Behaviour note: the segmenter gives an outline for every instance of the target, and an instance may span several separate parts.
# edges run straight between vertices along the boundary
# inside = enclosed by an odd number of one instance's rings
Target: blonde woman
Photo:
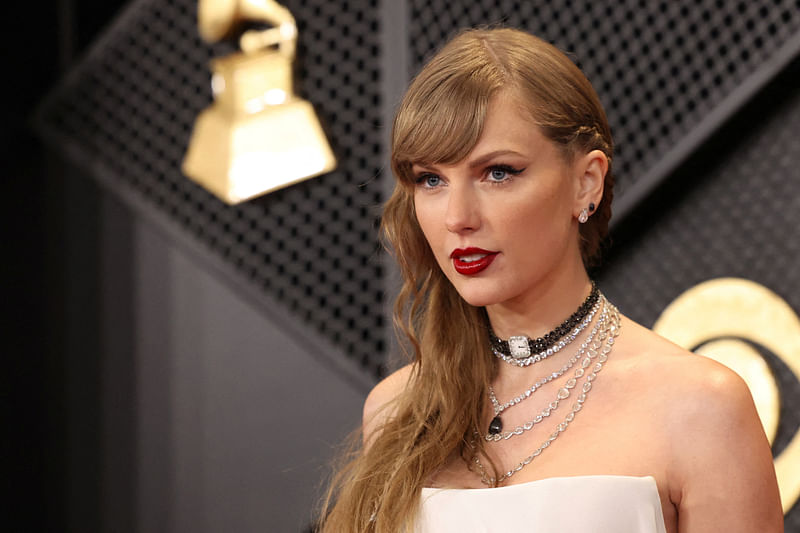
[[[746,385],[732,371],[710,360],[690,354],[623,316],[592,284],[586,270],[596,259],[610,219],[612,140],[606,116],[590,83],[564,54],[536,37],[511,29],[464,31],[441,50],[414,79],[398,111],[392,136],[392,167],[398,183],[383,213],[383,230],[405,280],[396,305],[396,318],[407,338],[413,361],[377,385],[364,403],[363,446],[335,479],[322,528],[324,532],[496,531],[644,533],[779,532],[783,522],[770,451]]]

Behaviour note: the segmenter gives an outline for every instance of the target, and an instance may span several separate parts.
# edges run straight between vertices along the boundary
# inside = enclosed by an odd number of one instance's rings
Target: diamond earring
[[[585,207],[580,213],[578,217],[578,222],[583,223],[587,222],[588,218],[589,218],[588,213],[588,211]]]

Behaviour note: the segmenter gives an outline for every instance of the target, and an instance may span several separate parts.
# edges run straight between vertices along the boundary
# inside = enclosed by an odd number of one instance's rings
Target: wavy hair
[[[459,455],[466,459],[482,449],[482,440],[471,437],[479,430],[486,405],[485,391],[496,371],[495,362],[489,354],[485,311],[465,303],[439,268],[416,219],[414,204],[414,179],[411,168],[414,163],[449,164],[463,160],[480,139],[490,99],[501,91],[515,95],[547,138],[560,147],[565,160],[598,148],[612,161],[612,140],[605,113],[591,84],[569,58],[553,46],[520,30],[500,28],[464,30],[436,54],[413,80],[397,112],[392,131],[392,169],[397,180],[395,188],[385,207],[381,227],[383,238],[398,263],[403,283],[395,304],[394,323],[406,342],[402,344],[413,362],[410,380],[405,390],[386,407],[392,412],[364,449],[355,450],[333,480],[323,507],[322,532],[358,532],[393,533],[413,529],[422,487],[448,459]],[[607,232],[613,183],[610,171],[606,174],[604,196],[588,223],[581,225],[580,246],[585,266],[593,265]],[[488,467],[497,472],[490,459]]]

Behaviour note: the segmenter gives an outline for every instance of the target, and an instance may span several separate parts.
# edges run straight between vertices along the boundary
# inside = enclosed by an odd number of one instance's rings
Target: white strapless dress
[[[491,532],[512,533],[524,532],[539,533],[667,533],[655,478],[607,475],[549,478],[505,487],[477,489],[450,489],[422,488],[421,508],[416,530],[420,533],[451,533]]]

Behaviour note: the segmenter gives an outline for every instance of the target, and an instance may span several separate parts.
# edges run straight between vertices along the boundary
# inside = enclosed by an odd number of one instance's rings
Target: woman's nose
[[[470,186],[451,186],[449,191],[446,217],[445,221],[448,231],[455,233],[459,233],[473,231],[480,227],[480,216],[478,203],[474,193]]]

